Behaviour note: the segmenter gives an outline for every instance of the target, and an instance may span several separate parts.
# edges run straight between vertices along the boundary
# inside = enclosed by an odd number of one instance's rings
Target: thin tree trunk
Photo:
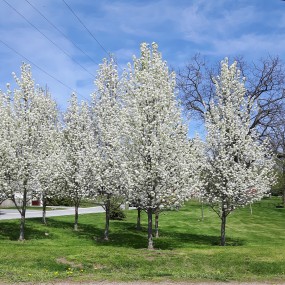
[[[285,207],[285,183],[283,186],[283,190],[282,201],[283,207]],[[283,160],[283,180],[285,177],[285,163]]]
[[[225,246],[226,238],[225,234],[226,232],[226,213],[224,209],[222,210],[221,225],[221,239],[220,244],[221,246]]]
[[[75,207],[75,218],[74,227],[74,231],[78,231],[78,218],[79,214],[78,216],[78,210],[79,206],[76,202]]]
[[[201,204],[201,220],[204,221],[204,203],[202,199]]]
[[[137,223],[136,228],[137,230],[141,230],[141,209],[139,206],[137,209]]]
[[[24,209],[23,208],[21,213],[20,228],[20,232],[19,241],[21,241],[25,240],[25,214],[26,210]]]
[[[106,213],[105,220],[105,225],[104,240],[109,240],[109,231],[110,215],[110,205],[111,207],[110,195],[107,195],[107,200],[105,208]]]
[[[252,207],[252,203],[250,203],[249,207],[250,205],[250,210],[251,216],[253,214]]]
[[[147,212],[148,214],[148,249],[151,250],[153,249],[153,242],[152,227],[152,208],[148,208]]]
[[[43,205],[42,218],[42,223],[46,225],[47,224],[46,217],[46,212],[47,200],[45,196],[44,195],[42,199],[44,200],[42,201],[43,203],[42,207]]]
[[[125,202],[125,210],[129,210],[129,203]]]
[[[155,237],[158,238],[159,236],[159,213],[158,209],[155,213]]]
[[[25,240],[25,218],[27,202],[27,190],[26,188],[27,182],[24,182],[24,190],[22,204],[21,210],[20,214],[21,214],[20,228],[20,232],[19,241],[21,241]]]

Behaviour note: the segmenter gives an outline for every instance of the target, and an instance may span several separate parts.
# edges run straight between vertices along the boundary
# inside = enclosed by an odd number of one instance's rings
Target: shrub
[[[121,208],[121,203],[119,203],[116,201],[111,201],[110,214],[110,219],[113,220],[123,220],[127,217],[126,216],[124,212]]]

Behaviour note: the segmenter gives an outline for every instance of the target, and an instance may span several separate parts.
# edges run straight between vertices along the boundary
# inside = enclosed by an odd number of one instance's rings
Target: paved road
[[[19,219],[20,215],[18,211],[13,209],[0,209],[0,220]],[[66,207],[65,209],[59,210],[50,210],[46,211],[46,216],[48,217],[61,216],[70,215],[74,215],[74,207]],[[98,207],[80,208],[79,209],[79,214],[98,213],[105,212],[105,210],[100,206],[96,206]],[[29,218],[42,217],[42,211],[40,210],[27,210],[26,214],[26,218]]]

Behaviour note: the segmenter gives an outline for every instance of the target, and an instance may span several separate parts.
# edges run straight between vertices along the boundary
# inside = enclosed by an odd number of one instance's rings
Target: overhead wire
[[[101,43],[88,28],[80,18],[71,7],[65,0],[62,0],[62,1],[66,6],[79,22],[85,29],[96,42],[101,48],[108,56],[110,59],[111,57],[111,56],[110,52],[107,51]],[[118,69],[120,69],[123,73],[124,71],[124,69],[115,61],[116,64]],[[122,80],[122,76],[119,80],[120,81]],[[131,93],[133,93],[132,90]]]
[[[92,58],[83,50],[78,46],[75,42],[68,38],[68,36],[63,32],[54,24],[36,7],[31,3],[27,0],[25,0],[29,5],[49,23],[52,27],[56,30],[65,38],[71,43],[82,53],[87,57],[94,63],[97,65],[97,62]]]
[[[1,0],[4,2],[13,10],[19,15],[35,29],[44,37],[60,50],[67,56],[75,63],[92,76],[92,78],[95,78],[96,76],[90,72],[83,66],[78,62],[76,60],[57,44],[42,32],[32,23],[22,14],[15,8],[9,3],[5,0]]]
[[[96,42],[101,48],[108,56],[110,59],[111,57],[111,53],[106,50],[106,49],[101,43],[84,23],[71,7],[65,0],[62,0],[62,1],[79,22],[85,29],[89,34]],[[122,71],[124,71],[123,70],[119,64],[115,61],[118,68]]]
[[[8,44],[5,42],[0,38],[0,42],[19,56],[21,57],[31,64],[37,68],[45,74],[59,83],[63,86],[72,91],[73,92],[74,92],[83,98],[88,101],[90,101],[89,99],[66,84],[42,68],[38,65],[33,62],[16,50]]]
[[[76,18],[85,29],[90,35],[97,43],[106,54],[110,57],[110,54],[104,47],[100,42],[87,27],[80,18],[74,11],[70,6],[70,5],[67,4],[65,0],[62,0],[63,2],[67,7],[70,11]]]
[[[43,36],[55,46],[59,49],[73,61],[92,76],[92,77],[96,77],[95,75],[91,73],[83,66],[74,59],[64,50],[48,37],[42,32],[33,24],[22,14],[15,8],[5,0],[1,0],[4,2],[19,15],[35,29]],[[100,47],[108,56],[110,59],[111,57],[110,52],[108,52],[100,42],[88,28],[80,18],[68,4],[65,0],[62,0],[66,6],[79,22],[96,42]],[[73,42],[59,29],[49,20],[38,9],[27,0],[24,0],[35,10],[52,26],[60,33],[77,48],[96,64],[97,64],[94,60],[79,47]],[[7,44],[1,40],[2,43],[20,56],[34,65],[43,72],[64,86],[73,91],[75,91],[74,90],[58,79],[53,76],[25,57],[18,52]],[[88,100],[86,97],[81,94],[77,93],[78,94],[84,98]],[[116,63],[119,69],[123,70],[120,66]]]

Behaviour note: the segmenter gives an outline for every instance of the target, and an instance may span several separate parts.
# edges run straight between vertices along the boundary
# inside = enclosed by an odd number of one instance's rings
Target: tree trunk
[[[125,202],[125,210],[129,210],[129,203]]]
[[[141,209],[139,206],[137,209],[137,223],[136,228],[137,230],[141,230]]]
[[[47,225],[46,216],[46,212],[47,200],[45,196],[43,196],[42,200],[43,198],[43,204],[42,219],[42,223],[46,225]]]
[[[152,208],[148,208],[147,212],[148,214],[148,249],[151,250],[153,249],[153,242],[152,227]]]
[[[79,205],[77,204],[75,204],[75,218],[74,227],[74,231],[78,231],[78,211]]]
[[[27,188],[26,190],[27,181],[25,181],[24,184],[24,190],[22,203],[21,212],[20,211],[21,216],[20,227],[20,232],[19,241],[21,241],[25,240],[25,218],[27,202]]]
[[[105,217],[105,225],[104,240],[109,240],[109,231],[110,215],[110,205],[111,207],[110,195],[107,195],[107,201],[105,207],[105,212],[106,210]]]
[[[201,220],[204,221],[204,203],[202,199],[201,204]]]
[[[285,182],[283,185],[283,189],[282,202],[284,208],[285,206]],[[283,161],[283,182],[285,178],[285,161]]]
[[[155,237],[158,238],[159,236],[159,211],[156,211],[155,214]]]
[[[226,213],[224,209],[222,210],[221,225],[221,239],[220,244],[221,246],[225,246],[226,238],[225,234],[226,228]]]
[[[20,226],[20,232],[19,241],[21,241],[25,240],[25,217],[26,209],[22,209],[21,215]]]

